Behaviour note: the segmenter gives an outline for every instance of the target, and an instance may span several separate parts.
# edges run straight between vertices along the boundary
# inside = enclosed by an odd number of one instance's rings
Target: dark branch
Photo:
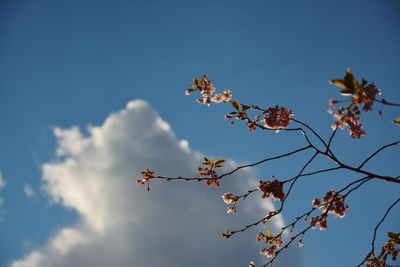
[[[396,142],[391,143],[383,146],[376,151],[363,161],[357,169],[360,169],[370,160],[380,152],[385,149],[392,146],[400,144],[400,141],[396,141]]]
[[[380,104],[391,106],[400,107],[400,104],[389,102],[384,99],[376,99],[373,101],[377,102],[382,103]]]

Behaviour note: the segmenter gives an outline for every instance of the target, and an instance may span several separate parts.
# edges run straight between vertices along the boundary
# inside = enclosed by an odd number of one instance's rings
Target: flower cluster
[[[385,263],[387,262],[387,258],[390,254],[393,262],[397,261],[397,258],[400,251],[398,247],[397,248],[396,243],[392,242],[388,241],[390,242],[386,242],[382,249],[382,250],[379,256],[371,255],[368,259],[366,265],[368,267],[384,267],[389,266]]]
[[[332,100],[328,101],[330,107],[328,111],[329,113],[333,114],[337,121],[332,125],[332,129],[340,128],[343,129],[347,124],[349,127],[349,132],[352,137],[360,138],[365,136],[365,132],[361,129],[362,126],[359,120],[361,112],[359,108],[361,108],[365,111],[371,111],[377,96],[381,94],[381,90],[373,82],[369,83],[364,79],[360,82],[358,82],[354,75],[351,73],[350,69],[346,69],[346,76],[342,79],[331,80],[330,83],[341,88],[340,94],[347,96],[351,96],[351,106],[345,110],[343,107],[339,108],[334,114],[334,105],[340,101]],[[380,115],[381,111],[379,111]]]
[[[200,79],[195,79],[194,77],[193,81],[192,86],[185,91],[185,94],[188,95],[192,94],[194,92],[198,92],[200,93],[202,97],[198,99],[197,98],[197,102],[201,104],[205,104],[209,106],[212,102],[218,103],[225,102],[230,102],[232,98],[232,93],[230,90],[226,90],[221,93],[215,93],[215,87],[211,82],[207,75],[202,75],[204,76]]]
[[[339,218],[343,218],[349,207],[345,202],[345,198],[338,193],[333,190],[327,192],[325,196],[321,199],[314,199],[312,202],[314,209],[321,209],[323,213],[321,215],[311,218],[310,226],[314,229],[319,225],[320,230],[325,230],[328,226],[327,221],[327,217],[328,213],[333,214],[339,217]]]
[[[265,234],[261,232],[258,233],[257,238],[257,242],[263,241],[270,246],[264,248],[260,251],[260,255],[270,258],[274,257],[276,254],[276,250],[282,246],[283,242],[280,235],[274,236],[273,237],[269,228],[268,229],[267,234]]]
[[[259,185],[258,189],[263,193],[262,198],[266,198],[271,197],[276,200],[281,201],[283,201],[285,197],[285,193],[283,191],[283,182],[282,182],[275,179],[271,181],[259,181],[260,185]]]
[[[291,121],[293,114],[292,110],[284,108],[285,107],[274,106],[276,107],[271,107],[267,109],[267,112],[263,114],[264,126],[269,129],[272,129],[278,131],[281,129],[286,129]]]
[[[382,247],[382,249],[380,255],[376,256],[372,253],[369,254],[367,260],[366,266],[369,267],[384,267],[389,266],[386,264],[388,256],[391,255],[391,258],[393,262],[397,261],[400,250],[397,245],[400,245],[400,233],[388,232],[388,237],[390,238]]]
[[[248,106],[241,104],[237,101],[231,101],[232,107],[237,111],[230,112],[229,115],[225,115],[225,119],[228,120],[233,119],[247,121],[249,125],[250,124],[248,115],[247,113],[248,109],[252,109],[253,107]],[[255,124],[253,123],[254,129],[252,130],[249,129],[249,131],[255,131]],[[234,121],[230,121],[230,125],[234,125]]]
[[[364,111],[368,111],[372,110],[372,107],[375,100],[377,96],[381,94],[381,90],[374,84],[376,83],[371,83],[363,87],[359,90],[355,91],[352,98],[352,102],[358,106],[362,106],[363,104],[363,109]]]
[[[324,213],[330,213],[335,215],[339,217],[339,218],[343,218],[349,207],[345,202],[345,198],[333,190],[329,190],[326,194],[322,199],[322,206],[321,204],[321,200],[317,199],[314,199],[313,202],[314,208],[318,208],[322,209]]]
[[[222,159],[216,160],[211,160],[205,157],[203,162],[202,164],[206,166],[204,167],[198,167],[198,169],[200,177],[208,177],[205,181],[205,185],[208,187],[216,187],[216,188],[220,186],[219,182],[220,178],[216,172],[215,170],[216,168],[220,168],[222,167],[224,162],[226,162]]]
[[[225,115],[225,119],[229,120],[231,119],[242,120],[247,123],[247,127],[249,132],[254,132],[257,128],[257,127],[275,130],[277,132],[283,129],[287,129],[292,119],[293,115],[293,111],[280,106],[270,107],[266,110],[260,108],[256,106],[252,105],[249,106],[241,104],[237,101],[231,101],[232,105],[236,111],[231,112],[227,115]],[[257,110],[262,112],[255,115],[253,121],[248,114],[248,110]],[[233,125],[235,121],[230,121],[230,124]]]
[[[335,113],[334,117],[335,117],[337,121],[332,124],[332,129],[334,130],[337,128],[343,129],[345,126],[349,126],[349,132],[352,138],[361,138],[365,136],[365,132],[362,129],[362,125],[360,122],[360,115],[361,111],[359,110],[358,106],[352,106],[346,109],[342,107],[338,109]]]
[[[142,174],[143,178],[137,180],[137,184],[142,185],[147,185],[147,191],[150,191],[150,187],[149,186],[153,179],[155,178],[154,171],[153,171],[148,168],[146,170],[141,172],[141,176]]]
[[[229,214],[238,212],[237,211],[237,205],[239,198],[238,196],[233,194],[229,192],[226,192],[222,197],[225,204],[230,205],[228,204],[233,204],[233,206],[227,208],[227,213]]]
[[[312,218],[310,224],[312,228],[312,229],[316,229],[319,224],[320,231],[326,230],[328,226],[327,221],[327,215],[325,214],[323,214]]]

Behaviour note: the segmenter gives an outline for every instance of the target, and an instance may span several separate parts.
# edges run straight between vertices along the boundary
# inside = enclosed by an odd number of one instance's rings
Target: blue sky
[[[186,97],[183,92],[190,84],[192,77],[207,73],[218,88],[229,88],[241,102],[267,106],[278,104],[293,108],[296,117],[311,124],[324,136],[329,136],[332,117],[326,112],[329,98],[338,96],[337,90],[326,81],[344,75],[346,67],[350,67],[356,75],[375,82],[383,91],[383,97],[395,101],[399,98],[398,84],[400,55],[399,45],[400,5],[397,1],[118,1],[4,1],[0,3],[0,151],[0,170],[6,186],[0,191],[3,217],[0,223],[0,266],[7,266],[34,251],[50,252],[43,248],[63,229],[83,225],[82,216],[88,214],[61,192],[48,190],[48,184],[55,175],[45,173],[42,165],[52,166],[78,156],[70,151],[58,157],[55,151],[64,147],[61,143],[71,132],[55,138],[53,128],[65,129],[75,126],[80,128],[83,136],[92,136],[88,125],[100,127],[107,118],[121,110],[132,110],[125,106],[130,100],[143,99],[149,104],[149,110],[143,117],[158,125],[153,109],[169,124],[177,139],[188,140],[191,150],[244,162],[250,162],[298,147],[302,139],[294,135],[249,134],[243,125],[229,127],[223,117],[230,107],[218,105],[208,108],[196,104],[193,98]],[[382,212],[398,195],[398,188],[371,182],[349,199],[350,209],[345,220],[333,220],[330,231],[310,233],[304,240],[305,246],[296,255],[304,266],[355,266],[368,250],[373,228]],[[355,163],[378,147],[399,138],[399,130],[390,121],[399,114],[398,110],[385,107],[382,119],[374,111],[363,118],[368,138],[353,141],[344,130],[336,139],[334,149],[346,162]],[[283,218],[288,221],[309,206],[312,199],[352,178],[350,174],[340,174],[303,179],[298,186]],[[254,176],[266,178],[273,174],[282,177],[295,173],[303,156],[290,161],[283,161],[255,170]],[[398,176],[398,151],[395,147],[384,153],[381,158],[371,162],[370,169]],[[393,211],[382,231],[399,229],[399,209]],[[252,236],[242,240],[245,262],[258,253],[245,242],[255,242]],[[26,197],[23,188],[29,185],[35,191],[34,197]],[[126,131],[122,126],[121,132],[141,135],[133,127]],[[212,225],[223,230],[225,220]],[[217,204],[220,200],[219,191],[213,194]],[[201,195],[202,186],[191,189]],[[146,121],[139,121],[137,126],[145,127]],[[223,243],[234,252],[236,247]],[[209,244],[221,245],[213,239]],[[60,197],[62,201],[56,202],[53,197]],[[132,181],[136,179],[136,173],[132,173]],[[331,250],[341,257],[332,255]]]

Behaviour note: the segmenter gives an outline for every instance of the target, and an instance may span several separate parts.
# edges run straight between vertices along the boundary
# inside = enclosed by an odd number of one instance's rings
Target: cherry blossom
[[[143,177],[142,179],[138,179],[137,182],[140,185],[147,185],[147,191],[150,191],[150,187],[149,186],[152,181],[153,180],[155,176],[154,175],[154,171],[153,171],[148,168],[146,170],[141,172],[141,173]]]
[[[263,114],[264,123],[266,128],[275,130],[286,129],[291,121],[293,114],[292,110],[284,108],[285,107],[274,106],[276,107],[271,107],[267,109],[267,112]]]
[[[335,117],[337,121],[331,125],[333,130],[337,128],[343,129],[344,127],[349,126],[349,132],[351,137],[354,138],[361,138],[365,136],[365,133],[362,129],[362,125],[359,120],[360,120],[360,113],[361,113],[358,107],[359,106],[352,106],[346,109],[342,107],[337,110],[334,116]]]
[[[194,78],[193,81],[192,86],[185,91],[186,96],[187,95],[191,95],[193,92],[197,92],[201,94],[201,98],[198,98],[197,101],[200,104],[204,104],[209,106],[212,102],[218,103],[225,102],[230,102],[232,98],[232,92],[229,90],[224,90],[221,94],[215,93],[216,89],[207,75],[203,75],[202,79],[198,79]]]
[[[259,181],[260,185],[259,185],[258,189],[263,193],[262,198],[266,198],[271,197],[276,200],[281,201],[283,201],[285,194],[283,191],[283,183],[275,179],[276,180],[268,181]]]
[[[366,111],[370,111],[377,96],[381,94],[381,90],[374,84],[376,83],[371,83],[359,90],[356,90],[353,96],[352,100],[356,105],[361,106],[363,105],[363,110]]]
[[[237,201],[238,200],[238,196],[235,195],[229,192],[225,193],[222,197],[225,204],[231,204]]]

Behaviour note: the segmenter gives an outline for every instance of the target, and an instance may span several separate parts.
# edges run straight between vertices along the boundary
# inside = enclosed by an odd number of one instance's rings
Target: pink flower
[[[311,220],[310,224],[312,228],[312,229],[316,229],[316,227],[318,223],[318,218],[317,217],[313,217]]]
[[[228,102],[231,101],[232,97],[232,92],[229,90],[224,90],[222,93],[223,100],[224,102]]]
[[[340,195],[333,190],[327,192],[325,196],[322,198],[323,204],[320,208],[322,208],[324,212],[332,213],[342,219],[349,208],[349,207],[345,202],[345,198]]]
[[[235,205],[231,207],[228,207],[227,210],[227,214],[235,214],[237,211],[236,205]]]
[[[231,204],[237,201],[238,200],[238,196],[235,195],[229,192],[225,193],[222,197],[225,204]]]
[[[321,203],[319,199],[314,199],[312,203],[314,208],[319,208],[319,206]]]
[[[205,182],[205,186],[208,187],[213,187],[218,188],[220,187],[219,178],[209,178],[211,179],[206,179]]]
[[[359,120],[360,118],[360,113],[361,113],[358,107],[356,105],[345,110],[343,107],[339,108],[336,112],[334,116],[337,120],[332,126],[333,131],[337,128],[343,129],[345,126],[349,126],[349,132],[352,138],[361,138],[365,136],[365,132],[361,129],[362,125]]]
[[[266,241],[267,240],[267,236],[261,232],[259,232],[257,236],[257,242],[264,241]]]
[[[353,94],[353,98],[352,99],[353,103],[359,106],[365,105],[363,107],[363,111],[368,111],[372,109],[373,104],[376,97],[377,96],[381,94],[381,90],[373,83],[370,83],[365,87],[360,90],[358,90]]]
[[[327,229],[328,227],[327,221],[325,217],[319,224],[320,224],[320,230],[322,231]]]
[[[299,241],[298,239],[298,245],[299,249],[301,247],[303,247],[303,242],[301,238]]]
[[[226,90],[219,94],[215,93],[216,89],[214,85],[212,84],[207,75],[202,75],[204,76],[200,79],[193,79],[193,83],[190,89],[189,87],[185,92],[186,95],[190,95],[194,92],[198,92],[201,96],[201,98],[198,98],[197,101],[200,104],[202,104],[210,106],[211,102],[219,103],[223,102],[227,102],[231,101],[232,97],[232,93],[230,90]]]
[[[273,245],[274,246],[268,247],[270,248],[265,248],[260,251],[260,255],[264,257],[272,258],[273,257],[276,255],[275,252],[275,251],[277,247]]]
[[[223,98],[222,94],[214,94],[211,99],[212,101],[216,103],[220,103],[223,102],[224,98]]]
[[[271,107],[267,109],[267,112],[263,114],[263,117],[265,125],[264,126],[269,129],[279,130],[288,128],[288,126],[291,121],[292,115],[293,117],[293,113],[289,108],[289,110],[283,107],[276,106],[273,108]]]
[[[277,200],[279,201],[283,201],[285,194],[283,191],[283,183],[275,179],[276,180],[270,181],[259,181],[260,183],[258,189],[263,193],[262,198],[267,198],[271,196],[272,198]]]
[[[283,242],[281,238],[281,237],[278,236],[273,239],[273,243],[277,248],[278,246],[278,248],[282,246]]]
[[[150,191],[150,187],[149,186],[153,179],[155,178],[154,171],[151,170],[147,168],[146,170],[141,172],[141,174],[143,177],[142,179],[138,179],[137,182],[137,184],[142,185],[147,185],[147,191]]]
[[[254,122],[250,122],[252,123],[248,123],[247,126],[249,132],[253,132],[256,131],[256,126]]]

